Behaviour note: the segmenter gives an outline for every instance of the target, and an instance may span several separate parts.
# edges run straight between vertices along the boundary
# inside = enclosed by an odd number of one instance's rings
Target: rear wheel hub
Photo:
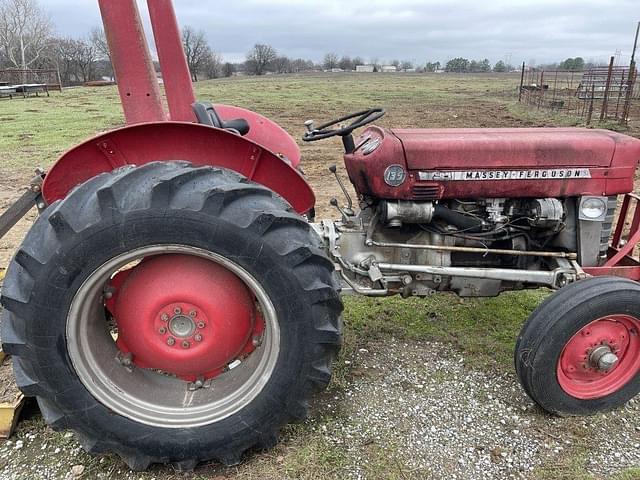
[[[111,283],[116,284],[121,283],[114,294],[113,313],[118,329],[117,347],[125,354],[131,354],[133,364],[141,368],[160,370],[186,380],[209,379],[219,375],[230,364],[253,349],[253,338],[263,330],[263,323],[256,309],[255,298],[243,282],[233,273],[220,265],[198,257],[186,255],[163,255],[146,259],[131,270],[121,273],[127,277]]]

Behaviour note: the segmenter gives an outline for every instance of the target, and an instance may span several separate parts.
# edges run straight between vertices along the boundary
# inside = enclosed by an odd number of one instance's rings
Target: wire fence
[[[45,84],[49,90],[62,90],[59,74],[57,70],[45,69],[28,70],[10,69],[5,70],[0,70],[0,85],[13,85],[36,84]]]
[[[634,61],[628,66],[615,66],[613,56],[608,67],[595,67],[580,71],[564,71],[558,70],[548,71],[528,68],[523,64],[518,98],[520,102],[532,108],[548,110],[586,119],[586,123],[590,125],[593,120],[617,122],[624,125],[628,124],[631,108],[640,98],[640,85],[637,79],[638,74]]]

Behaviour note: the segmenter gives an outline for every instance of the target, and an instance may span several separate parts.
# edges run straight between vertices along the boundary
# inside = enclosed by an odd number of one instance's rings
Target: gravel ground
[[[512,374],[504,375],[479,371],[467,365],[463,356],[441,344],[412,344],[392,342],[359,351],[356,357],[362,377],[349,386],[342,403],[344,423],[319,428],[332,441],[346,448],[353,460],[350,478],[363,478],[362,447],[372,440],[390,445],[396,462],[417,477],[445,477],[453,479],[518,478],[538,477],[547,468],[552,470],[572,455],[586,457],[586,471],[598,478],[607,478],[625,469],[640,466],[640,401],[636,399],[622,410],[590,418],[559,418],[546,415],[525,395]]]
[[[482,371],[467,363],[461,353],[446,345],[435,343],[408,343],[392,340],[383,344],[370,344],[345,360],[349,379],[345,388],[319,398],[311,418],[298,433],[327,448],[328,453],[340,452],[331,478],[412,478],[484,479],[525,478],[584,478],[589,474],[598,479],[610,478],[631,467],[640,467],[640,400],[636,399],[623,410],[588,418],[556,418],[544,414],[523,393],[513,375]],[[159,467],[144,476],[127,472],[123,465],[111,457],[93,461],[80,448],[70,433],[56,434],[43,426],[18,433],[19,439],[6,442],[0,446],[0,479],[143,478],[187,478]],[[201,467],[194,473],[199,478],[310,478],[302,473],[293,473],[277,466],[286,464],[288,455],[296,455],[296,433],[287,435],[272,455],[261,453],[249,459],[246,469],[223,469],[219,466]],[[252,475],[268,462],[276,462],[257,477]]]

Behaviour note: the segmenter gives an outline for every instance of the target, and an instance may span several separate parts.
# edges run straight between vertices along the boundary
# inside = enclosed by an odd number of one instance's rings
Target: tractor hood
[[[614,162],[633,167],[640,158],[640,141],[611,131],[573,128],[510,128],[508,129],[396,129],[391,131],[401,142],[405,151],[408,170],[508,168],[607,167],[612,167]]]
[[[499,129],[396,129],[390,130],[374,126],[367,128],[356,142],[357,148],[352,154],[344,155],[347,171],[358,193],[378,198],[412,200],[436,200],[450,198],[504,198],[527,197],[541,198],[589,195],[610,196],[632,191],[636,167],[640,158],[640,140],[611,131],[573,128]]]

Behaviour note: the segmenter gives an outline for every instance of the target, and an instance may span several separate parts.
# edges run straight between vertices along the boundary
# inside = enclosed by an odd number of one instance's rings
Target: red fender
[[[50,203],[65,197],[71,189],[97,175],[127,165],[141,165],[155,161],[186,160],[197,166],[211,165],[234,170],[255,182],[264,185],[284,197],[298,213],[306,213],[315,206],[315,197],[311,188],[299,172],[276,154],[252,140],[223,130],[199,124],[178,122],[156,122],[132,125],[102,134],[71,149],[59,159],[47,174],[42,190],[45,200]],[[288,157],[288,161],[294,163],[295,156],[289,157],[293,152],[289,144],[288,150],[279,152]],[[245,112],[224,110],[224,117],[230,112],[237,116],[247,116]],[[258,121],[255,117],[250,117],[250,123]],[[260,140],[260,134],[252,136],[255,140]],[[260,130],[256,125],[255,132]]]

